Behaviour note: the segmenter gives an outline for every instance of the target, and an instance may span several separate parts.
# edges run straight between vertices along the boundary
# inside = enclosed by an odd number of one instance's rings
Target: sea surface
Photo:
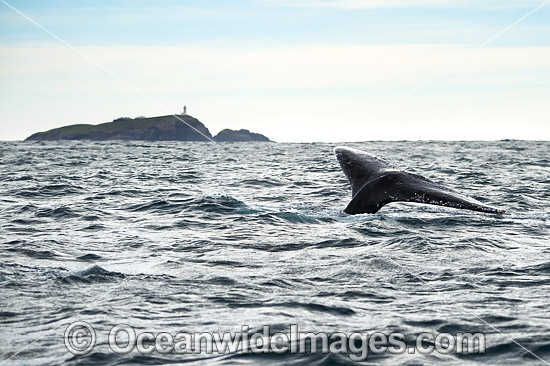
[[[550,142],[505,141],[491,142],[370,142],[346,144],[389,160],[392,164],[446,185],[483,202],[508,211],[500,216],[436,206],[400,203],[387,205],[379,213],[350,216],[342,212],[351,197],[351,189],[333,154],[334,144],[142,142],[64,142],[0,142],[0,365],[345,365],[364,364],[397,365],[543,365],[550,361]],[[414,337],[422,333],[485,333],[485,354],[372,353],[361,363],[352,362],[348,354],[303,353],[169,354],[113,353],[108,344],[108,333],[117,324],[127,324],[140,332],[240,332],[248,326],[251,334],[270,325],[270,333],[288,333],[292,323],[305,332],[404,333],[407,347],[415,345]],[[85,356],[74,355],[67,350],[64,337],[68,325],[83,320],[95,328],[96,346]]]

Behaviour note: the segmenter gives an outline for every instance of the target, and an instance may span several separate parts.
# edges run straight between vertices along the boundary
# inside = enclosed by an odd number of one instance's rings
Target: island
[[[95,125],[91,124],[76,124],[36,133],[28,137],[26,141],[76,140],[93,140],[97,141],[116,140],[176,141],[205,141],[228,142],[270,141],[266,136],[243,129],[238,131],[225,129],[213,137],[207,127],[197,119],[185,113],[147,118],[142,116],[135,118],[121,117],[112,121]]]
[[[261,134],[257,133],[250,132],[249,130],[245,129],[238,130],[224,129],[217,134],[214,138],[215,141],[220,142],[236,142],[259,141],[264,141],[269,142],[270,140],[265,136]]]

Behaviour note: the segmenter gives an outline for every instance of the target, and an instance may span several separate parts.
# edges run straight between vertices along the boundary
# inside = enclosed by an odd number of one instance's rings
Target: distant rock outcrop
[[[98,125],[80,124],[67,126],[33,134],[26,139],[31,141],[58,140],[136,140],[159,141],[208,141],[214,139],[206,126],[197,119],[188,115],[168,115],[158,117],[130,119],[120,118],[112,122],[103,123]],[[217,136],[229,136],[225,139],[215,141],[270,141],[265,136],[244,130],[238,131],[224,130]],[[224,131],[240,133],[235,138],[230,139],[232,133],[228,134]],[[239,132],[246,131],[246,133]]]
[[[238,130],[224,129],[217,134],[214,138],[215,141],[220,142],[237,142],[260,141],[264,141],[268,142],[271,140],[265,136],[261,134],[251,132],[245,129]]]

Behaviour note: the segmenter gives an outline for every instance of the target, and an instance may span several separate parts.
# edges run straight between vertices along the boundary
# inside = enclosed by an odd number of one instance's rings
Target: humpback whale
[[[349,214],[376,213],[385,205],[392,202],[412,202],[437,205],[503,215],[505,211],[484,204],[472,198],[463,195],[453,190],[436,183],[424,177],[394,168],[387,162],[363,151],[346,147],[336,147],[334,151],[341,167],[350,182],[352,190],[352,199],[344,211]]]

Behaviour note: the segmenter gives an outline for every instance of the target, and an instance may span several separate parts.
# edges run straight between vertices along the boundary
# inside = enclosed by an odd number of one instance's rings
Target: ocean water
[[[386,159],[396,165],[456,189],[483,202],[508,211],[501,216],[434,206],[402,203],[386,205],[379,213],[351,216],[342,213],[352,193],[332,151],[334,144],[140,142],[0,142],[0,365],[147,365],[166,364],[211,365],[342,365],[365,364],[398,365],[543,365],[550,361],[550,143],[517,141],[479,142],[370,142],[346,144]],[[114,353],[109,347],[108,333],[117,324],[127,324],[138,332],[241,332],[248,325],[251,334],[268,324],[271,333],[287,333],[293,323],[303,332],[403,333],[408,347],[420,333],[484,333],[486,352],[469,354],[370,353],[365,361],[356,363],[346,354],[305,353],[169,354]],[[67,350],[64,337],[68,325],[83,320],[95,328],[96,345],[86,356],[74,355]]]

